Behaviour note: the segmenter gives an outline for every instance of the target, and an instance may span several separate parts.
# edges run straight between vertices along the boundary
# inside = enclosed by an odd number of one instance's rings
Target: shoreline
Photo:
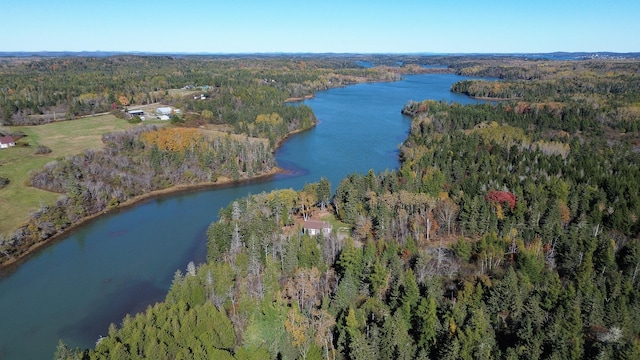
[[[305,100],[307,100],[315,98],[315,95],[313,94],[311,95],[306,95],[302,97],[294,97],[288,98],[284,100],[284,103],[288,103],[301,102]]]
[[[318,122],[314,113],[314,118],[310,127],[305,129],[298,129],[290,132],[285,135],[282,139],[278,140],[274,146],[274,158],[276,150],[280,148],[284,142],[290,138],[292,136],[312,129],[316,126]]]
[[[0,279],[22,264],[41,249],[53,244],[67,236],[74,231],[96,219],[111,212],[127,209],[147,200],[189,191],[206,188],[211,189],[219,187],[223,187],[244,182],[248,182],[270,177],[280,173],[286,173],[285,169],[279,168],[276,163],[276,166],[266,173],[257,175],[252,177],[247,177],[236,180],[226,177],[220,177],[216,182],[212,182],[191,184],[180,184],[172,186],[168,188],[157,190],[130,198],[113,208],[104,210],[94,214],[89,215],[70,225],[70,226],[48,238],[31,245],[17,256],[7,258],[4,262],[0,263]],[[289,137],[294,135],[314,128],[318,122],[314,113],[311,127],[304,129],[298,129],[288,133],[274,145],[273,155]]]
[[[253,177],[242,178],[237,181],[227,177],[222,177],[215,182],[211,182],[192,184],[180,184],[168,188],[152,191],[129,199],[115,207],[110,209],[106,209],[97,213],[84,217],[70,226],[46,239],[30,246],[17,257],[10,258],[6,261],[0,264],[0,279],[25,262],[39,250],[49,245],[52,245],[94,220],[100,217],[114,212],[128,209],[138,205],[143,202],[148,200],[160,198],[164,196],[174,195],[199,189],[214,189],[267,178],[287,172],[283,169],[276,166],[267,172]]]
[[[111,209],[107,209],[85,217],[61,231],[44,240],[31,245],[17,256],[9,258],[4,262],[0,263],[0,279],[7,275],[20,265],[27,261],[41,249],[60,241],[74,231],[96,219],[111,212],[127,209],[136,205],[146,200],[193,190],[200,188],[212,188],[229,186],[235,183],[247,182],[269,177],[281,173],[287,173],[284,169],[279,168],[277,165],[267,173],[258,175],[250,178],[245,178],[235,181],[226,177],[222,177],[213,183],[203,183],[184,185],[176,185],[165,189],[157,190],[131,198]],[[304,129],[298,129],[288,133],[274,145],[272,153],[275,154],[276,150],[288,139],[294,135],[314,128],[318,123],[314,113],[311,127]],[[284,101],[286,103],[298,102],[315,98],[315,94],[294,98],[289,98]],[[400,79],[390,79],[380,80],[365,80],[361,83],[372,82],[393,82]],[[340,87],[340,86],[329,87],[331,88]]]
[[[503,101],[520,100],[517,98],[501,98],[489,97],[485,97],[466,95],[469,97],[473,99],[487,101],[494,101],[498,102],[499,101]]]

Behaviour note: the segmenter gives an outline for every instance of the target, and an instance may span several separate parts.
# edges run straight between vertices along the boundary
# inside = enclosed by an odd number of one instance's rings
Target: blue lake
[[[278,164],[289,172],[258,181],[213,189],[192,191],[149,200],[127,209],[111,213],[86,224],[63,239],[43,249],[19,266],[0,275],[0,359],[51,359],[60,338],[72,347],[91,348],[99,336],[107,334],[110,322],[118,324],[125,315],[143,311],[148,306],[164,299],[176,270],[185,270],[188,262],[202,263],[206,256],[206,230],[210,223],[216,220],[218,211],[237,198],[279,188],[301,189],[305,183],[316,182],[323,176],[329,179],[334,190],[342,178],[354,172],[365,173],[371,169],[377,172],[398,167],[398,147],[408,134],[410,119],[400,114],[403,105],[412,100],[429,99],[473,103],[478,101],[448,92],[454,82],[467,78],[448,74],[410,75],[397,82],[361,84],[321,92],[313,99],[304,102],[314,110],[319,124],[311,130],[291,136],[276,153]]]

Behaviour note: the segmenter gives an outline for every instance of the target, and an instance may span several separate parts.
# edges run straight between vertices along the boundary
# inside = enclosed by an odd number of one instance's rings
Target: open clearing
[[[5,236],[22,223],[27,220],[31,213],[42,204],[51,204],[61,195],[37,189],[27,186],[29,175],[32,171],[38,170],[47,163],[66,156],[82,153],[86,149],[101,149],[103,146],[101,138],[104,133],[123,130],[138,126],[117,118],[112,115],[101,115],[80,119],[35,126],[20,126],[4,127],[3,130],[13,133],[23,132],[26,136],[17,141],[16,146],[8,149],[0,150],[0,177],[10,178],[10,184],[4,188],[0,190],[0,211],[3,215],[0,219],[0,236]],[[35,151],[38,145],[48,146],[53,151],[48,154],[36,155]]]
[[[14,133],[24,133],[25,137],[18,140],[16,146],[8,149],[0,150],[0,177],[10,178],[9,185],[0,190],[0,211],[3,215],[0,219],[0,237],[9,235],[12,231],[27,220],[32,212],[37,209],[43,204],[51,204],[57,200],[60,195],[28,186],[28,180],[31,173],[40,169],[46,164],[57,159],[72,155],[79,154],[89,149],[98,150],[103,148],[102,135],[109,132],[120,131],[138,126],[109,114],[35,126],[16,126],[0,128],[3,132]],[[257,138],[248,138],[242,135],[230,134],[231,130],[228,126],[221,126],[210,125],[201,130],[215,136],[229,136],[236,140],[260,141],[268,145],[268,140]],[[38,155],[34,153],[38,145],[44,145],[51,149],[51,153]],[[169,122],[151,120],[141,123],[165,126]]]

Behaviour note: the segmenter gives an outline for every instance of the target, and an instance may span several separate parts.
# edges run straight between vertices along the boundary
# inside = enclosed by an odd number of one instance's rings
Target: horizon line
[[[602,51],[561,51],[539,52],[422,52],[418,51],[414,52],[314,52],[310,51],[306,52],[302,51],[298,52],[274,51],[270,52],[200,52],[178,51],[131,51],[109,50],[41,50],[37,51],[25,50],[19,50],[15,51],[0,51],[0,57],[15,55],[69,54],[105,54],[116,55],[120,54],[125,55],[193,55],[191,56],[204,55],[229,56],[234,55],[412,55],[435,56],[477,55],[541,55],[564,54],[591,54],[640,55],[640,51],[632,52]]]

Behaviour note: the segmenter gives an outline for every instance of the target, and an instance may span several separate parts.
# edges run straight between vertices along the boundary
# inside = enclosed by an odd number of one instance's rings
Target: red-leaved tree
[[[490,190],[485,196],[486,200],[492,202],[500,204],[507,203],[512,211],[515,207],[517,199],[513,193],[506,191],[502,191]]]

